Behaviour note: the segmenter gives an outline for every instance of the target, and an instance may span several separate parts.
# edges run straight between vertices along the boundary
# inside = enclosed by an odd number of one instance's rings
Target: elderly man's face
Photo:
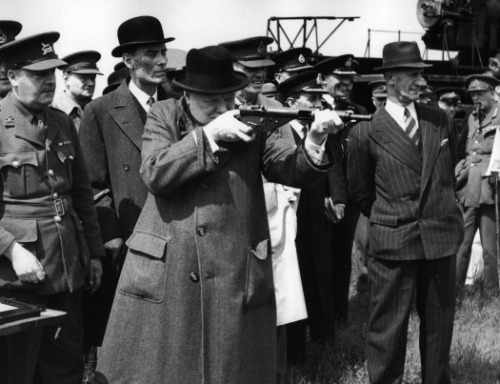
[[[420,69],[408,68],[410,69],[402,69],[391,71],[386,78],[388,86],[388,95],[396,98],[401,104],[406,105],[410,104],[410,103],[419,99],[421,88],[427,84],[424,78],[422,77],[423,71]]]
[[[326,91],[333,97],[348,98],[352,90],[353,86],[353,77],[350,75],[341,75],[331,74],[326,77],[324,83]]]
[[[166,54],[167,50],[165,44],[149,44],[136,49],[133,54],[125,53],[123,56],[124,61],[128,68],[132,70],[131,77],[140,85],[142,84],[147,86],[160,84],[167,81],[166,70],[167,61]]]
[[[222,94],[205,94],[193,92],[187,92],[186,97],[187,103],[194,118],[204,125],[208,124],[210,122],[227,111],[235,109],[235,92],[233,92]]]
[[[470,95],[472,100],[474,104],[480,104],[482,110],[489,111],[495,102],[495,95],[493,90],[485,90],[481,91],[474,91],[470,92]]]
[[[0,60],[0,98],[4,98],[12,88],[7,76],[4,65]]]
[[[20,101],[29,108],[36,110],[40,110],[46,106],[50,105],[53,99],[56,85],[55,76],[55,69],[51,69],[43,71],[34,71],[21,69],[19,70],[8,70],[8,76],[14,91]]]
[[[261,67],[253,68],[244,66],[237,62],[233,63],[234,70],[244,73],[250,80],[249,84],[242,90],[243,95],[247,98],[249,96],[254,96],[262,92],[262,87],[265,81],[266,77],[266,67]]]
[[[75,100],[87,100],[91,99],[93,95],[95,90],[96,80],[96,74],[65,74],[64,77],[66,88]]]

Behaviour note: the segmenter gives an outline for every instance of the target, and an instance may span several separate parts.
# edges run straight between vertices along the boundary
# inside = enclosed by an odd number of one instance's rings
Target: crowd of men
[[[34,383],[60,384],[83,383],[84,359],[94,361],[96,348],[100,346],[93,381],[103,383],[288,383],[287,364],[306,361],[306,335],[314,342],[333,342],[336,328],[347,323],[353,253],[359,291],[370,292],[370,315],[367,326],[367,366],[371,384],[400,382],[403,377],[408,320],[414,297],[421,322],[420,345],[423,383],[450,383],[449,356],[457,289],[463,288],[475,232],[480,229],[485,266],[484,287],[487,295],[499,294],[495,206],[496,176],[488,167],[499,121],[495,71],[468,76],[465,86],[475,105],[459,125],[454,120],[463,90],[452,88],[430,89],[422,73],[426,66],[415,42],[396,42],[385,45],[379,80],[370,83],[372,105],[363,107],[351,99],[358,64],[351,53],[319,61],[308,48],[291,49],[268,58],[271,37],[258,36],[188,51],[183,70],[168,71],[167,44],[175,39],[165,36],[160,20],[148,15],[125,20],[117,29],[118,44],[110,53],[119,60],[101,97],[94,98],[100,52],[78,50],[59,59],[54,47],[60,33],[51,32],[15,39],[23,27],[15,21],[0,21],[0,163],[1,175],[0,223],[0,295],[67,312],[63,324],[37,330],[35,360],[26,365]],[[248,118],[243,111],[250,106],[259,106],[263,112],[286,108],[290,116],[276,126],[270,117]],[[55,69],[61,70],[65,90],[55,99]]]

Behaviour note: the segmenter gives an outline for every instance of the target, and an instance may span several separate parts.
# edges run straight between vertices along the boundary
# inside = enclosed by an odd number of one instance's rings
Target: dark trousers
[[[348,315],[348,305],[350,281],[352,269],[352,251],[356,226],[360,213],[357,207],[353,202],[349,201],[346,205],[343,220],[336,224],[330,224],[331,228],[332,269],[334,312],[335,321],[342,322],[347,321]]]
[[[82,293],[80,289],[72,293],[68,292],[42,296],[33,291],[0,289],[0,296],[10,297],[29,303],[46,305],[47,308],[63,311],[68,314],[60,325],[42,327],[34,336],[37,340],[33,343],[39,351],[35,371],[34,384],[81,384],[84,370],[83,359],[82,307]]]
[[[384,384],[401,383],[403,378],[409,317],[412,306],[412,298],[416,290],[416,307],[420,320],[419,341],[422,369],[422,384],[447,384],[451,382],[450,375],[449,356],[452,337],[455,302],[455,256],[431,260],[403,261],[388,261],[370,257],[368,265],[370,286],[370,315],[368,325],[367,366],[371,384]]]
[[[482,205],[478,208],[470,207],[466,207],[464,211],[464,222],[465,228],[464,239],[457,255],[457,286],[462,288],[465,283],[471,255],[472,246],[475,234],[478,228],[479,228],[483,253],[484,267],[483,278],[484,286],[487,290],[498,291],[499,285],[497,254],[497,243],[496,224],[495,205]]]

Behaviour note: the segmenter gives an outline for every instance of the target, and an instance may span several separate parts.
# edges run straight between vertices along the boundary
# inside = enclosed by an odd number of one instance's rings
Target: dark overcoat
[[[252,142],[221,143],[220,151],[212,152],[201,127],[195,126],[186,113],[183,101],[170,100],[154,104],[149,114],[145,129],[141,174],[150,192],[144,208],[133,234],[127,242],[129,248],[104,341],[98,369],[113,383],[236,383],[241,384],[274,383],[276,379],[276,312],[268,227],[261,172],[268,180],[298,187],[321,176],[332,156],[327,153],[321,165],[313,165],[301,145],[295,147],[281,139],[277,133],[269,135],[260,132]]]
[[[125,80],[116,90],[98,98],[87,105],[84,112],[79,132],[80,141],[88,166],[90,179],[95,195],[108,187],[111,191],[111,195],[102,199],[98,206],[98,213],[104,242],[119,237],[126,239],[131,235],[147,196],[147,189],[141,179],[139,173],[141,161],[141,149],[146,113],[129,90],[128,84]],[[157,94],[160,100],[168,97],[160,86]]]

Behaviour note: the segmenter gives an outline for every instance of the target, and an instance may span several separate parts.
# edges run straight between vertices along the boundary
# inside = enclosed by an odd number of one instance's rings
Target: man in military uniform
[[[95,51],[81,51],[66,56],[61,59],[69,64],[62,67],[65,88],[64,92],[54,100],[53,106],[69,115],[72,118],[78,133],[84,108],[92,99],[95,89],[97,75],[102,75],[96,64],[99,60],[101,56],[99,52]]]
[[[440,88],[436,90],[436,94],[438,99],[438,104],[439,108],[443,109],[448,112],[451,118],[454,118],[460,106],[460,99],[462,91],[460,88],[446,87],[444,88]]]
[[[16,21],[0,20],[0,46],[15,40],[15,38],[20,32],[22,28],[22,24]],[[2,62],[0,60],[0,100],[4,98],[8,93],[11,89],[11,85]]]
[[[385,106],[385,105],[387,98],[387,87],[386,82],[383,78],[382,80],[378,80],[372,81],[368,84],[371,88],[372,96],[372,102],[376,109],[377,111],[380,107]]]
[[[50,308],[65,311],[67,315],[60,327],[48,326],[37,332],[35,382],[55,384],[80,384],[83,376],[81,296],[86,277],[89,288],[94,291],[99,287],[101,275],[101,258],[104,254],[96,212],[86,167],[74,125],[67,115],[49,106],[53,99],[55,88],[55,68],[67,64],[56,56],[53,45],[59,38],[59,32],[49,32],[28,37],[0,47],[0,55],[12,86],[12,92],[0,102],[0,166],[2,175],[0,205],[0,296],[6,296],[33,303],[43,304]]]
[[[490,179],[486,174],[490,161],[495,134],[500,125],[500,105],[495,99],[495,87],[499,85],[500,81],[494,77],[486,75],[470,75],[466,80],[467,90],[470,94],[473,101],[478,107],[476,112],[469,115],[467,122],[467,130],[462,131],[466,141],[466,157],[459,162],[456,167],[457,187],[457,196],[464,207],[465,236],[457,255],[457,282],[458,288],[462,288],[465,282],[467,272],[471,254],[471,248],[476,230],[479,228],[483,253],[484,266],[483,281],[485,290],[491,294],[498,294],[499,284],[497,265],[497,244],[495,202],[495,180]]]
[[[275,62],[274,73],[274,79],[278,84],[291,77],[307,70],[315,69],[309,62],[312,52],[309,48],[295,48],[283,52],[273,57],[273,61]]]

